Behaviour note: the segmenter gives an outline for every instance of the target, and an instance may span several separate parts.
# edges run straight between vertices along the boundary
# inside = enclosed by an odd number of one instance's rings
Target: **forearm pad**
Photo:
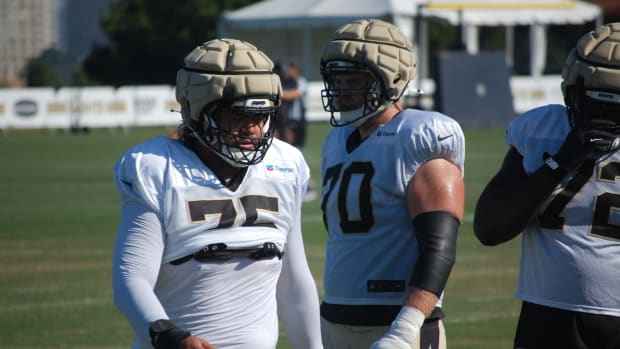
[[[416,238],[418,243],[419,253],[410,284],[416,287],[430,291],[439,296],[444,289],[456,258],[456,251],[457,237],[460,221],[453,214],[443,211],[432,211],[422,213],[416,216],[413,223]]]

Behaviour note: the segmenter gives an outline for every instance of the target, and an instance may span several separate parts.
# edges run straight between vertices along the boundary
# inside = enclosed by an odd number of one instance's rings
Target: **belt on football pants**
[[[265,242],[262,247],[255,248],[235,249],[229,249],[226,244],[223,243],[211,244],[192,254],[170,262],[172,265],[179,265],[193,258],[201,262],[224,261],[234,258],[250,258],[255,260],[266,259],[276,257],[281,259],[283,254],[277,247],[275,243],[271,242]]]

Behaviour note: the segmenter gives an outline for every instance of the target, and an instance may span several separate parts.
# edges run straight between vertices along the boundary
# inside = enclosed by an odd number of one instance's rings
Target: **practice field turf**
[[[36,130],[20,131],[12,130],[0,136],[0,291],[0,349],[129,348],[132,338],[128,324],[113,305],[111,287],[111,254],[119,212],[119,202],[112,178],[112,166],[121,152],[130,146],[156,135],[165,135],[170,130],[162,128],[124,130],[92,130],[88,133],[74,134]],[[444,305],[447,316],[445,320],[449,349],[510,348],[519,305],[513,296],[518,272],[519,239],[499,247],[489,248],[478,243],[472,232],[473,207],[480,191],[499,166],[506,147],[503,143],[503,131],[498,129],[465,130],[467,145],[465,180],[467,193],[466,214],[459,236],[457,262],[446,290]],[[306,203],[303,210],[304,237],[309,261],[321,295],[326,234],[322,225],[319,201]],[[319,186],[320,144],[329,127],[323,123],[312,123],[310,127],[306,155],[315,181]],[[282,332],[279,348],[290,348]]]

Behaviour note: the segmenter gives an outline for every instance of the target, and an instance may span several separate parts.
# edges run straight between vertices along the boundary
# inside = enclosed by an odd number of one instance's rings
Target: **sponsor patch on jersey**
[[[394,130],[388,129],[386,130],[383,126],[378,128],[379,129],[375,131],[375,136],[373,142],[373,143],[378,144],[390,144],[394,142],[396,138],[397,132]]]
[[[275,162],[264,162],[265,173],[267,178],[275,178],[294,181],[296,177],[296,170],[293,161],[279,161]]]
[[[392,137],[396,135],[396,132],[394,131],[390,131],[378,130],[376,134],[378,138],[379,137]]]

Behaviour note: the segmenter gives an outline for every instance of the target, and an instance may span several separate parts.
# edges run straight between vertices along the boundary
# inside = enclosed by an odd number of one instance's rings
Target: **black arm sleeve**
[[[565,175],[566,171],[559,169],[553,170],[545,164],[528,177],[522,165],[523,157],[514,147],[508,151],[498,172],[490,181],[484,189],[479,198],[475,209],[474,220],[474,233],[482,244],[492,246],[508,241],[520,234],[541,205]]]
[[[416,216],[413,221],[413,225],[419,248],[419,255],[414,270],[411,281],[411,285],[430,291],[439,296],[445,287],[456,258],[456,246],[458,230],[460,222],[453,214],[443,211],[433,211],[422,213]]]

